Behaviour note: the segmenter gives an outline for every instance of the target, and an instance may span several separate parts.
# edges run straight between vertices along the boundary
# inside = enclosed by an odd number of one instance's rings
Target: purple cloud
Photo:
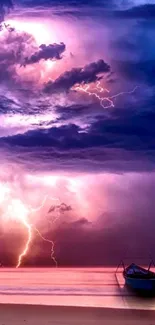
[[[5,15],[9,9],[13,8],[13,4],[12,0],[1,0],[0,3],[0,22],[4,21]]]
[[[55,44],[57,43],[47,45],[43,44],[39,47],[38,51],[37,51],[29,57],[25,58],[24,63],[24,65],[33,64],[39,62],[40,60],[44,60],[53,59],[59,60],[62,58],[61,54],[65,51],[66,47],[64,43],[63,42],[59,44]]]
[[[110,67],[105,61],[101,59],[99,61],[91,63],[87,65],[82,68],[73,68],[73,69],[62,74],[54,81],[50,81],[46,84],[44,88],[45,92],[49,93],[69,91],[74,85],[79,84],[85,84],[89,83],[94,82],[101,79],[102,77],[97,75],[110,72]]]

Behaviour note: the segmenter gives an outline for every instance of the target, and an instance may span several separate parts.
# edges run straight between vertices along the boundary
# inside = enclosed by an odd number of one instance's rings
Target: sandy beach
[[[121,325],[119,324],[126,325],[145,325],[151,325],[155,324],[155,311],[134,310],[99,308],[73,307],[68,307],[31,305],[22,305],[0,304],[0,325],[20,325],[24,324],[33,325],[85,325],[89,324],[94,325],[99,325],[103,324],[108,325]]]

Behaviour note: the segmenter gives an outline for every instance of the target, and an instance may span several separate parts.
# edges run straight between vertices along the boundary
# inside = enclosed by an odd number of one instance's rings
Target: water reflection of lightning
[[[109,90],[101,86],[100,82],[97,82],[97,83],[96,87],[92,89],[92,91],[91,92],[90,85],[82,86],[84,85],[77,86],[74,88],[75,90],[83,92],[90,96],[93,96],[99,100],[100,104],[104,109],[111,108],[115,106],[114,103],[114,99],[122,95],[129,94],[133,94],[138,87],[139,86],[134,87],[134,89],[128,92],[121,92],[112,96],[104,97],[100,97],[102,96],[97,93],[109,93]]]

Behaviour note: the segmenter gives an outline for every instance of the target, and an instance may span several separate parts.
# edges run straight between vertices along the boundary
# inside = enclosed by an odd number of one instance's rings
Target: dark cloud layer
[[[19,32],[14,29],[6,28],[5,33],[6,31],[5,37],[2,43],[1,42],[0,57],[1,70],[3,73],[3,69],[5,72],[5,66],[9,68],[10,66],[14,66],[16,64],[21,64],[23,59],[23,56],[26,51],[26,50],[28,46],[30,51],[33,49],[33,45],[35,45],[35,43],[34,39],[30,34],[22,32]],[[31,48],[32,45],[32,49]]]
[[[46,129],[40,129],[6,138],[1,138],[1,143],[5,142],[12,145],[30,148],[42,147],[43,148],[49,147],[61,150],[80,149],[105,147],[106,148],[117,148],[134,151],[135,150],[141,151],[142,150],[154,150],[154,138],[155,134],[154,123],[155,113],[151,111],[146,113],[136,114],[125,114],[112,119],[111,118],[103,119],[102,117],[97,121],[91,124],[91,126],[85,130],[73,124],[66,125],[58,127],[53,127]]]
[[[8,10],[13,8],[13,4],[12,0],[1,0],[0,3],[0,22],[4,21],[5,17],[5,15],[8,11]]]
[[[19,2],[25,5],[32,6],[32,7],[37,6],[46,6],[48,7],[53,6],[66,5],[66,7],[71,6],[75,6],[77,7],[81,5],[92,6],[98,6],[111,7],[111,6],[116,4],[117,2],[114,0],[108,0],[110,1],[104,0],[90,0],[89,2],[86,0],[55,0],[51,2],[52,1],[46,0],[19,0]]]
[[[66,72],[58,77],[53,83],[53,81],[49,81],[45,86],[45,92],[52,93],[56,92],[67,91],[71,89],[74,85],[79,84],[85,84],[89,83],[94,82],[101,79],[101,76],[97,76],[100,74],[106,73],[110,72],[110,66],[102,60],[99,60],[99,61],[91,63],[82,68],[74,68],[71,70]]]
[[[128,10],[120,11],[117,12],[118,17],[122,18],[126,18],[139,19],[137,18],[144,19],[153,19],[155,16],[155,4],[143,4],[145,5],[136,6],[129,9]]]
[[[23,61],[25,56],[36,48],[35,40],[34,40],[33,36],[25,32],[20,32],[9,26],[3,26],[1,31],[0,32],[0,33],[4,33],[2,37],[0,51],[0,70],[1,72],[0,77],[0,81],[3,85],[4,82],[6,85],[10,83],[11,82],[15,83],[17,79],[17,75],[16,70],[17,65],[21,65]]]
[[[155,60],[146,60],[140,59],[142,60],[137,60],[137,62],[127,61],[122,62],[117,61],[117,66],[119,70],[125,77],[137,82],[142,81],[146,83],[147,84],[154,85],[155,83],[154,74],[155,76]]]
[[[62,54],[65,50],[66,47],[64,43],[57,44],[55,43],[53,44],[47,45],[43,44],[40,46],[38,51],[33,54],[29,57],[24,59],[24,65],[33,64],[38,62],[41,60],[55,59],[59,60],[62,58]]]
[[[144,1],[128,0],[100,0],[90,0],[89,2],[86,0],[53,0],[52,2],[49,0],[17,0],[18,2],[19,3],[25,6],[29,6],[34,7],[38,6],[47,7],[57,7],[61,6],[65,4],[66,8],[68,8],[72,7],[77,9],[81,7],[89,7],[93,9],[98,7],[98,8],[102,9],[115,10],[119,8],[120,9],[126,11],[127,11],[128,8],[129,13],[131,7],[131,12],[133,11],[137,11],[138,6],[139,7],[141,8],[149,6],[148,7],[148,12],[151,7],[151,6],[154,2],[150,0],[147,0],[146,6],[145,4],[144,6]],[[143,11],[143,8],[139,10]],[[134,7],[137,9],[132,9]]]
[[[2,36],[0,52],[0,68],[1,72],[0,77],[0,82],[3,83],[8,84],[11,82],[13,87],[17,84],[21,86],[21,88],[25,86],[24,81],[22,86],[22,81],[20,77],[20,73],[17,72],[17,68],[24,66],[31,65],[38,62],[42,60],[46,60],[51,59],[60,60],[62,57],[62,53],[65,51],[66,47],[64,43],[56,44],[57,43],[46,45],[42,44],[39,48],[33,36],[26,32],[17,30],[8,25],[5,25],[1,27],[0,33],[3,33]]]
[[[56,169],[66,169],[70,170],[78,169],[76,170],[86,169],[94,171],[105,170],[109,169],[117,171],[121,169],[126,170],[154,170],[153,164],[155,160],[154,147],[154,138],[155,134],[154,127],[154,112],[150,111],[137,114],[133,112],[126,114],[117,115],[113,115],[113,119],[109,118],[104,119],[101,117],[88,128],[84,130],[73,124],[66,125],[59,127],[52,127],[48,129],[40,129],[9,137],[1,138],[0,142],[2,147],[14,148],[10,157],[15,155],[24,162],[25,157],[32,162],[35,156],[36,165],[35,168],[45,167],[47,161],[47,165],[52,158],[51,168]]]

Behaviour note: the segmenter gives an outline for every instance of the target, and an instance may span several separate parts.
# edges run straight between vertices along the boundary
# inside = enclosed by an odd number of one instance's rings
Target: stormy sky
[[[53,265],[50,242],[42,239],[54,240],[55,256],[60,266],[113,265],[125,256],[146,257],[153,253],[155,223],[154,218],[155,202],[154,198],[155,182],[155,129],[154,125],[155,115],[154,103],[155,99],[155,1],[137,0],[90,0],[54,0],[2,0],[0,6],[0,121],[0,205],[1,217],[0,240],[0,260],[3,265],[15,265],[19,255],[24,249],[28,233],[27,223],[33,225],[32,238],[29,249],[23,257],[22,265]]]

